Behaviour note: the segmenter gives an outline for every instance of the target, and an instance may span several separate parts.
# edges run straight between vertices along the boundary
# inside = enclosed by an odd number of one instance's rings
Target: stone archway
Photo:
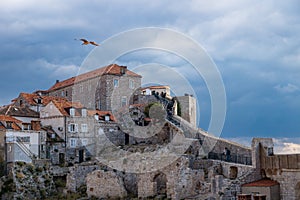
[[[295,187],[295,199],[300,199],[300,182],[298,182]]]
[[[167,178],[165,174],[161,172],[157,174],[154,177],[153,182],[157,183],[156,184],[156,195],[160,195],[167,196]]]

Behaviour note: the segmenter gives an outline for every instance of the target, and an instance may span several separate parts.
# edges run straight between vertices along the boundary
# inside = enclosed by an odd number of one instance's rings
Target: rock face
[[[86,179],[87,185],[87,194],[90,199],[90,197],[105,198],[122,198],[127,196],[127,192],[124,186],[124,182],[123,181],[116,173],[112,171],[96,170],[89,174],[88,174]]]
[[[7,177],[2,177],[3,184],[0,190],[0,195],[2,195],[2,199],[44,199],[48,196],[50,196],[56,192],[55,184],[53,180],[53,176],[49,172],[47,165],[43,166],[36,166],[31,163],[17,162],[12,166],[10,173]]]

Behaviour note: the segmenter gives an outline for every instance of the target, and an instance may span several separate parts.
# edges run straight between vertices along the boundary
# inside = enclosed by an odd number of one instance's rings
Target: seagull
[[[80,39],[79,40],[83,42],[82,45],[86,45],[90,44],[95,46],[99,46],[100,45],[93,41],[89,41],[86,39],[82,38]],[[78,40],[78,39],[74,39],[77,40]]]
[[[83,39],[79,39],[83,42],[82,45],[87,45],[91,43],[87,40],[82,38]]]
[[[91,41],[89,43],[95,46],[99,46],[99,44],[95,43],[97,42]]]

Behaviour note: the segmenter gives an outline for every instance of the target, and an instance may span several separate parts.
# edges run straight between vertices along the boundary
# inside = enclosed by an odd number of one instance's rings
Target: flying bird
[[[82,45],[86,45],[90,44],[95,46],[99,46],[100,45],[93,41],[89,41],[86,39],[82,38],[80,39],[79,40],[83,42]],[[77,40],[78,40],[78,39],[74,39]]]
[[[95,43],[97,42],[91,41],[89,43],[96,46],[99,46],[99,44]]]

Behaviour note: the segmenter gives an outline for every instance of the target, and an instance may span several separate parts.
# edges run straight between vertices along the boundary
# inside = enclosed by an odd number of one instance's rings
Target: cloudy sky
[[[222,77],[227,97],[227,114],[222,136],[226,138],[255,137],[295,138],[299,137],[300,129],[300,15],[300,2],[296,0],[277,1],[273,0],[232,0],[220,1],[216,0],[166,1],[161,0],[153,1],[138,0],[134,1],[78,0],[46,0],[42,1],[32,0],[2,0],[0,10],[0,57],[1,65],[0,70],[1,92],[0,101],[1,105],[7,104],[21,92],[32,92],[38,89],[47,89],[58,79],[62,80],[77,74],[80,65],[93,49],[93,46],[83,46],[73,38],[80,38],[84,37],[101,43],[114,35],[134,28],[151,27],[169,28],[186,35],[200,44],[215,63]],[[150,50],[146,50],[142,52],[134,52],[129,55],[121,57],[118,62],[127,64],[130,69],[145,63],[159,63],[179,69],[186,64],[183,60],[166,52]],[[201,111],[200,126],[207,130],[210,119],[210,97],[203,80],[191,80],[192,87],[196,88],[199,105]],[[285,138],[285,144],[290,145],[289,140]]]

